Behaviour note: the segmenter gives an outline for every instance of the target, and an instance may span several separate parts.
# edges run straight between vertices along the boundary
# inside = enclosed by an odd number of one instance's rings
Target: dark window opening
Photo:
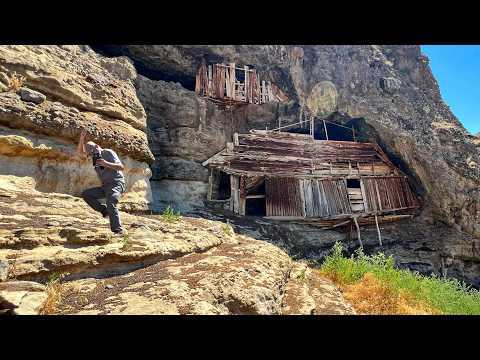
[[[230,175],[220,171],[214,170],[212,174],[212,194],[211,196],[212,200],[228,200],[231,196],[231,192]]]
[[[245,71],[241,70],[240,70],[236,68],[235,71],[235,76],[237,81],[244,83],[245,81]]]
[[[350,188],[360,188],[360,180],[358,179],[347,179],[347,187]]]
[[[255,216],[266,216],[266,202],[264,197],[262,198],[258,198],[246,199],[246,203],[245,210],[246,215]]]

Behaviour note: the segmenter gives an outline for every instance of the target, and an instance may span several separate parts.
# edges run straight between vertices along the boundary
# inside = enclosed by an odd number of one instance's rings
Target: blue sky
[[[423,53],[429,58],[432,71],[439,85],[442,97],[445,102],[454,114],[463,124],[467,130],[473,134],[480,132],[480,45],[423,45],[421,48]]]

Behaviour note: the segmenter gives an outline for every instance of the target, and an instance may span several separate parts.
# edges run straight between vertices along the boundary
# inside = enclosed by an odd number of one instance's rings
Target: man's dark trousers
[[[122,227],[117,206],[119,200],[125,189],[125,185],[121,182],[115,182],[117,183],[106,184],[100,187],[96,187],[85,190],[82,194],[83,199],[85,200],[90,207],[99,212],[104,216],[108,214],[110,222],[110,227],[112,232],[118,232],[122,230]],[[99,202],[99,199],[106,199],[106,206]]]

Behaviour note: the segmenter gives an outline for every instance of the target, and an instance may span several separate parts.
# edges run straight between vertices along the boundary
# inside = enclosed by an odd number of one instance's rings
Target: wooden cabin
[[[261,104],[269,102],[279,102],[288,100],[281,90],[269,81],[261,80],[256,71],[248,66],[238,67],[235,63],[225,64],[218,63],[207,65],[204,61],[197,70],[195,91],[198,95],[206,97],[221,106],[230,106],[234,104]]]
[[[249,134],[234,134],[234,143],[227,143],[226,148],[202,164],[210,168],[210,181],[209,200],[228,201],[231,210],[240,215],[255,215],[281,220],[299,220],[310,221],[334,227],[349,223],[354,220],[358,228],[357,218],[361,224],[382,221],[388,221],[407,215],[400,215],[420,206],[408,183],[407,178],[389,159],[377,144],[346,141],[316,140],[310,135],[264,130],[251,130]]]

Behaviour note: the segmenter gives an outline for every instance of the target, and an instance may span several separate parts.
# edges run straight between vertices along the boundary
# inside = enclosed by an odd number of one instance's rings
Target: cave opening
[[[401,154],[396,153],[392,148],[392,143],[393,139],[389,139],[387,135],[381,135],[374,126],[370,125],[364,117],[351,117],[346,114],[338,112],[335,112],[324,118],[316,118],[314,125],[314,140],[327,140],[328,133],[328,140],[339,141],[350,141],[374,143],[378,144],[388,157],[390,161],[408,177],[408,181],[413,191],[418,198],[422,198],[426,195],[426,190],[421,181],[415,172],[403,158]],[[304,134],[310,134],[310,123],[305,123],[298,126],[282,130],[286,132]]]
[[[127,56],[133,63],[137,73],[151,80],[157,81],[162,80],[160,81],[179,83],[186,89],[191,91],[195,91],[195,74],[189,74],[185,72],[180,72],[175,69],[166,67],[161,69],[138,59],[121,46],[107,45],[89,45],[96,52],[106,57],[112,57]]]

